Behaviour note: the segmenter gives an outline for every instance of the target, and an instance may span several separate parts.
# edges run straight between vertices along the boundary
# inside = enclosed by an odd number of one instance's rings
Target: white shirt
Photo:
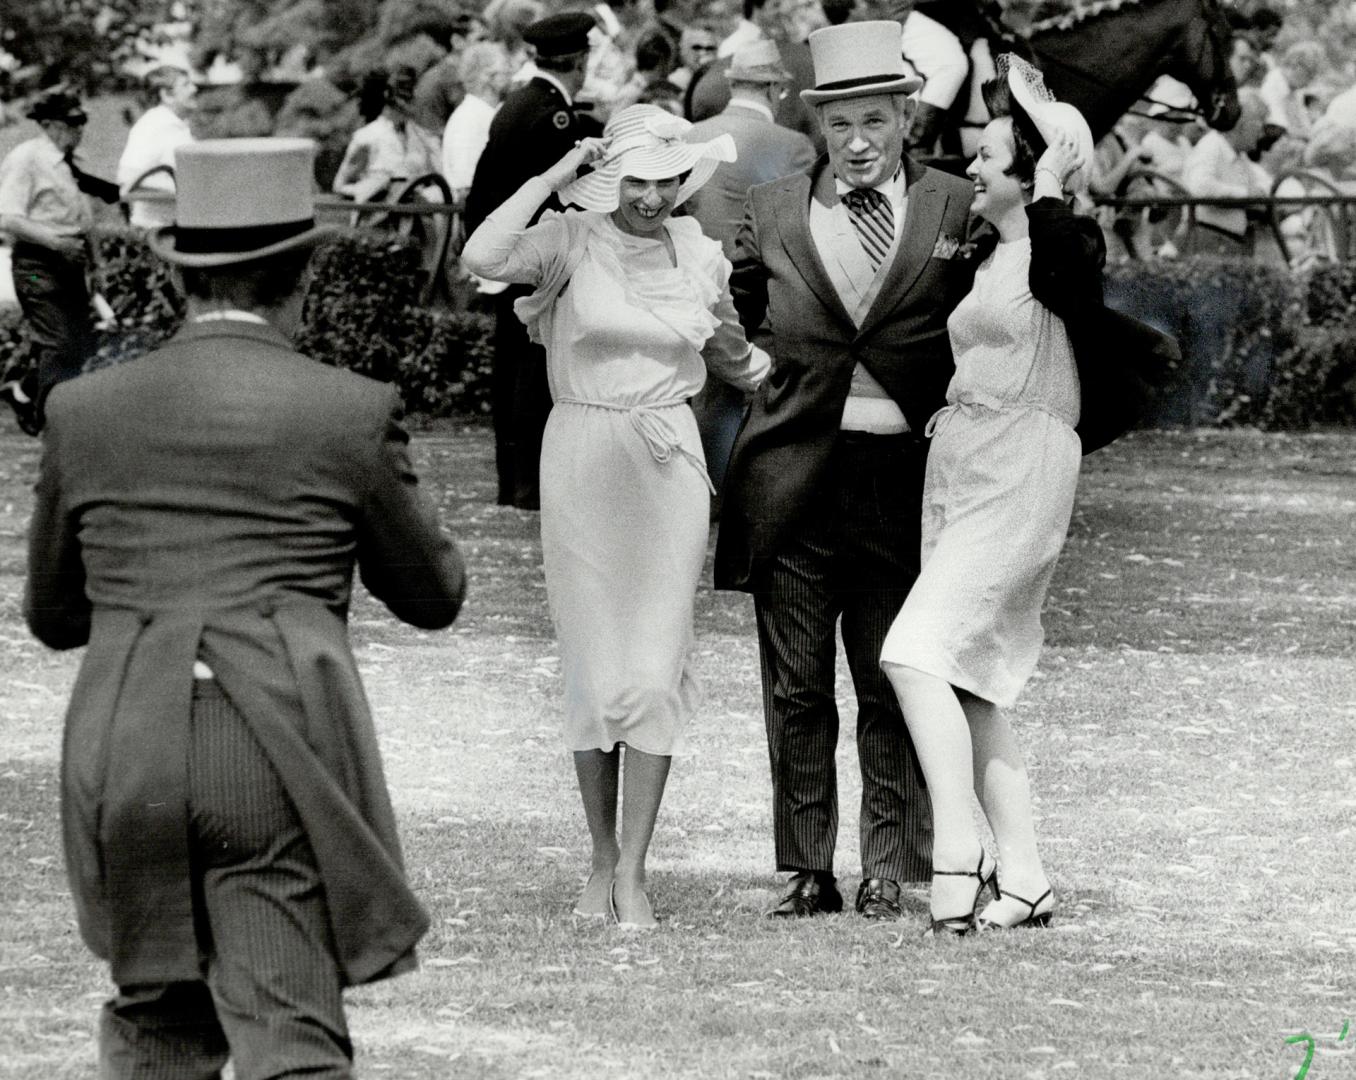
[[[491,123],[498,108],[469,92],[449,117],[443,133],[442,160],[443,174],[454,194],[470,188],[477,163],[487,144]]]
[[[426,131],[410,120],[401,129],[385,114],[354,132],[336,176],[333,189],[358,201],[366,201],[395,181],[407,180],[441,169],[440,136]]]
[[[117,167],[116,178],[121,194],[126,195],[133,185],[155,191],[173,193],[175,189],[174,177],[164,172],[142,179],[148,171],[161,166],[173,168],[177,147],[195,141],[188,122],[167,105],[159,104],[148,110],[132,126]],[[130,211],[130,224],[147,228],[173,223],[173,204],[148,202],[132,200]]]

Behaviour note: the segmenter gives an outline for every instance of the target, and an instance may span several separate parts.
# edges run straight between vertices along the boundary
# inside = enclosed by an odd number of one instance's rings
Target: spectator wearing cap
[[[118,164],[116,177],[121,195],[126,198],[133,189],[170,193],[174,191],[174,155],[177,148],[195,139],[189,121],[196,108],[196,86],[189,72],[174,65],[160,65],[150,70],[143,78],[143,89],[149,107],[131,128]],[[173,215],[172,206],[144,200],[131,199],[129,221],[134,226],[146,228],[172,223]]]
[[[74,159],[88,118],[78,98],[56,90],[39,99],[27,114],[41,129],[39,134],[15,147],[0,163],[0,229],[13,239],[12,263],[15,291],[26,321],[31,348],[29,370],[0,386],[0,398],[10,405],[25,433],[36,434],[41,430],[43,400],[56,384],[79,375],[94,343],[86,274],[88,254],[85,240],[94,217],[86,195],[92,195],[110,203],[118,200],[117,186],[84,173]]]
[[[576,111],[575,100],[585,80],[592,16],[569,11],[537,21],[525,30],[524,39],[536,50],[535,73],[527,83],[510,91],[494,118],[467,197],[464,219],[468,234],[524,182],[554,164],[580,139],[602,131],[597,121]],[[494,299],[497,322],[492,382],[492,416],[494,420],[499,503],[533,510],[539,506],[538,476],[542,433],[550,406],[545,355],[540,346],[532,344],[513,310],[513,302],[531,291],[525,285],[505,289]]]
[[[68,709],[62,779],[66,864],[82,938],[108,964],[116,992],[99,1017],[99,1076],[107,1080],[218,1077],[230,1057],[237,1077],[351,1077],[353,1053],[340,991],[410,970],[428,918],[407,883],[371,717],[349,644],[346,623],[354,572],[395,617],[429,631],[452,624],[464,593],[464,568],[411,467],[398,394],[390,386],[313,361],[293,350],[311,247],[327,233],[312,222],[313,145],[308,139],[209,139],[180,148],[176,225],[151,232],[150,249],[169,263],[188,300],[185,326],[157,352],[62,385],[53,393],[30,530],[25,615],[32,633],[54,650],[87,647]]]
[[[809,137],[775,123],[775,110],[784,96],[791,77],[781,63],[776,43],[763,39],[737,50],[726,74],[730,86],[731,102],[717,115],[695,124],[685,137],[692,142],[706,142],[729,133],[737,149],[736,160],[719,164],[710,182],[690,200],[690,210],[707,236],[719,241],[727,258],[734,259],[736,236],[743,218],[747,194],[753,186],[810,169],[817,154]],[[712,514],[719,513],[719,495],[735,433],[745,405],[745,397],[727,383],[710,379],[693,402],[709,472],[717,491]]]
[[[441,171],[441,148],[439,135],[423,128],[413,120],[411,106],[416,78],[413,69],[399,68],[387,74],[381,114],[355,132],[350,141],[336,175],[333,190],[360,202],[370,201],[384,194],[394,194],[393,188],[403,181]]]

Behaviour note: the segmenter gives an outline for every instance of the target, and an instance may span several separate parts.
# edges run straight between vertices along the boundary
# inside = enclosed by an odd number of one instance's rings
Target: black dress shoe
[[[856,909],[864,918],[874,920],[894,920],[903,916],[899,901],[900,888],[897,882],[882,878],[869,878],[861,881],[855,903]]]
[[[16,380],[0,385],[0,400],[9,405],[14,412],[18,425],[24,433],[34,437],[40,434],[43,426],[43,419],[37,403],[20,381]]]
[[[843,909],[843,899],[831,875],[818,876],[809,871],[796,874],[790,880],[790,890],[775,908],[768,912],[768,917],[781,918],[797,918],[811,916],[822,913],[837,913]]]

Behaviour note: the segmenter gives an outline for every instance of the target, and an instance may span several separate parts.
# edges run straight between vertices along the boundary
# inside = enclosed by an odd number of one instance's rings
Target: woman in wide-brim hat
[[[652,105],[634,105],[613,115],[601,139],[586,139],[542,175],[529,180],[470,236],[462,256],[470,270],[485,277],[536,286],[514,309],[546,350],[553,407],[546,426],[541,458],[541,528],[547,595],[560,646],[565,696],[565,743],[572,752],[593,846],[592,866],[575,914],[613,917],[626,927],[651,928],[656,923],[645,887],[645,860],[668,773],[695,702],[690,665],[694,596],[707,545],[710,487],[695,419],[687,403],[711,372],[745,390],[758,385],[769,359],[746,342],[729,294],[729,261],[693,220],[669,215],[735,154],[730,137],[690,144],[681,137],[691,125]],[[573,208],[529,224],[552,193]],[[617,829],[619,775],[622,789],[620,838]]]

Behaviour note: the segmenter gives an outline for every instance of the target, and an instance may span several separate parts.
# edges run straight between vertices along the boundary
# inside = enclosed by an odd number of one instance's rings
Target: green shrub
[[[1356,264],[1322,267],[1298,276],[1283,268],[1238,260],[1198,257],[1190,259],[1119,263],[1107,268],[1108,291],[1125,310],[1176,336],[1185,357],[1177,382],[1168,388],[1149,422],[1256,426],[1272,429],[1298,429],[1319,422],[1349,422],[1356,413]]]
[[[424,276],[418,247],[408,240],[380,232],[348,230],[316,247],[297,349],[316,359],[398,385],[408,411],[429,416],[479,416],[488,413],[493,320],[482,314],[425,310],[418,306]],[[183,319],[183,303],[173,285],[168,266],[151,253],[139,231],[121,227],[100,228],[95,235],[95,286],[113,311],[115,320],[101,326],[98,354],[88,364],[91,369],[129,360],[148,352],[176,332]],[[26,359],[22,323],[18,308],[0,312],[0,374]]]

